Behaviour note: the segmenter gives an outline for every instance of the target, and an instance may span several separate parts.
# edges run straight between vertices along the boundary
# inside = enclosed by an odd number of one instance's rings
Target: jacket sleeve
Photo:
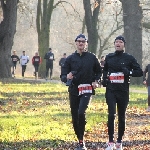
[[[61,65],[62,61],[62,57],[59,62],[59,66],[63,66]]]
[[[101,70],[100,64],[97,58],[95,56],[95,63],[94,72],[95,74],[94,81],[97,80],[95,81],[100,81],[102,73]]]
[[[70,65],[70,57],[68,57],[65,62],[63,66],[61,68],[61,73],[60,77],[62,82],[66,83],[67,81],[67,74],[71,71],[70,68],[71,68]]]
[[[48,59],[48,53],[46,53],[44,57],[44,59]]]
[[[148,64],[145,68],[145,70],[143,72],[143,81],[147,80],[146,79],[146,74],[148,71]]]
[[[27,56],[27,64],[29,61],[29,56]]]
[[[20,59],[17,55],[17,61],[21,62],[20,61]]]
[[[32,65],[34,65],[34,56],[32,59]]]
[[[102,83],[103,87],[107,87],[108,83],[109,83],[108,76],[108,66],[107,59],[108,61],[108,56],[106,56],[104,65],[103,69],[103,73],[102,78],[103,76],[102,81]]]
[[[132,72],[131,76],[134,77],[139,77],[143,76],[143,72],[141,68],[136,59],[132,56],[132,61],[131,66]]]
[[[108,56],[106,56],[104,65],[103,70],[103,80],[107,80],[109,78],[107,77],[108,71],[108,66],[107,62]]]

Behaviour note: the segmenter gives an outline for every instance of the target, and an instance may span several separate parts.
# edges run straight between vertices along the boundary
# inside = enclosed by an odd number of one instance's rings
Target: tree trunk
[[[49,37],[50,21],[51,17],[48,16],[52,14],[49,14],[49,10],[47,9],[49,9],[47,0],[43,0],[43,2],[41,2],[41,0],[38,0],[37,11],[36,24],[38,36],[38,47],[39,55],[40,55],[42,59],[42,63],[39,68],[39,77],[40,77],[44,78],[45,76],[46,64],[44,58],[45,53],[48,52],[49,44]],[[43,7],[41,10],[42,4],[43,3]]]
[[[1,0],[1,4],[3,12],[3,20],[0,24],[0,57],[0,78],[7,78],[11,77],[11,51],[13,43],[14,35],[16,31],[17,12],[17,4],[18,0]]]
[[[43,78],[45,77],[46,66],[45,63],[46,65],[44,58],[45,53],[48,52],[49,45],[49,41],[50,25],[51,17],[52,13],[54,0],[50,0],[49,2],[46,0],[38,0],[37,11],[37,15],[36,22],[38,37],[38,50],[41,57],[43,61],[44,62],[40,65],[39,70],[39,76]],[[43,7],[41,10],[42,5],[43,3]]]
[[[90,0],[83,0],[83,2],[85,13],[85,19],[88,35],[88,50],[91,52],[96,54],[97,47],[98,41],[98,36],[97,25],[99,12],[100,8],[100,4],[101,0],[96,0],[95,3],[95,7],[92,13]]]
[[[142,7],[141,9],[139,0],[122,0],[123,13],[124,29],[124,35],[126,39],[126,43],[125,48],[126,48],[126,52],[129,53],[135,57],[140,65],[141,67],[142,65],[142,23]],[[132,78],[131,81],[131,83],[136,84],[141,84],[142,82],[141,78]]]

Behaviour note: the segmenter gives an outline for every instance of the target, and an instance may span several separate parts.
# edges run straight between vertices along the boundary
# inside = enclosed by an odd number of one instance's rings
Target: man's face
[[[78,50],[82,52],[83,50],[84,52],[85,47],[86,49],[87,43],[87,42],[84,38],[80,37],[81,38],[78,38],[76,42],[77,48]]]
[[[36,51],[35,56],[38,56],[38,53]]]
[[[124,49],[124,42],[121,40],[116,40],[114,44],[115,45],[115,49],[118,51],[120,51]]]

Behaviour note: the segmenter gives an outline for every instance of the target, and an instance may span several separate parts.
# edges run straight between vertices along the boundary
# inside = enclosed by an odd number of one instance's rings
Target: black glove
[[[65,75],[60,75],[61,81],[65,83],[67,82],[67,76]]]
[[[130,71],[125,67],[124,68],[123,66],[122,71],[125,76],[129,76],[130,75]]]
[[[106,79],[102,81],[103,88],[104,87],[106,87],[108,82],[108,80]]]

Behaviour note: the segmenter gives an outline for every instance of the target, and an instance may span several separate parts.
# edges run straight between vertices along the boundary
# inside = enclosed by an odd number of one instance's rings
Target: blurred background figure
[[[27,64],[29,61],[29,56],[26,55],[25,51],[21,52],[23,53],[20,57],[22,70],[22,78],[24,78],[24,74],[26,70]]]
[[[34,55],[32,59],[32,63],[33,65],[35,70],[33,75],[35,76],[35,79],[38,79],[38,75],[39,65],[40,65],[42,61],[41,57],[40,57],[38,52],[35,52],[35,57]]]
[[[20,60],[16,53],[16,50],[14,50],[12,56],[11,54],[12,66],[12,77],[15,77],[15,73],[17,62],[21,63],[20,62]]]
[[[66,59],[66,53],[64,53],[62,58],[61,58],[59,62],[59,66],[63,67],[61,66],[63,66]]]
[[[53,55],[52,50],[53,49],[49,48],[49,51],[45,54],[44,59],[46,59],[46,81],[48,78],[49,68],[50,70],[50,79],[52,80],[53,66],[53,61],[55,60],[54,57],[54,53]]]

